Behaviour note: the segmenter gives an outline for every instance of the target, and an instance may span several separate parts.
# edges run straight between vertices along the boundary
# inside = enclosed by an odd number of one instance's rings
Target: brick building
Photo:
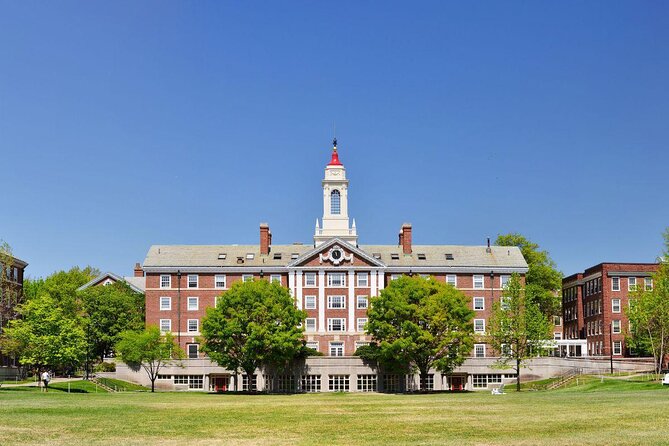
[[[305,335],[308,345],[329,356],[350,356],[360,346],[371,341],[364,331],[369,298],[377,295],[392,280],[403,274],[433,276],[440,281],[450,283],[470,297],[470,306],[475,312],[474,326],[477,333],[484,334],[493,302],[500,298],[504,285],[512,273],[523,275],[527,272],[527,265],[519,249],[515,247],[442,245],[413,245],[412,225],[406,223],[401,226],[397,243],[386,245],[359,245],[355,220],[350,221],[348,211],[348,182],[345,169],[339,159],[335,142],[330,161],[326,167],[323,182],[323,218],[316,221],[312,244],[273,244],[269,225],[262,223],[259,229],[259,245],[155,245],[150,248],[142,266],[146,281],[146,324],[159,326],[162,331],[174,333],[190,358],[200,357],[197,337],[200,333],[200,323],[206,308],[215,305],[217,297],[235,282],[256,279],[275,281],[289,288],[297,307],[306,311]],[[482,342],[477,345],[471,356],[481,357],[491,356],[493,352]]]
[[[562,289],[563,325],[563,335],[565,340],[585,340],[582,351],[578,352],[577,356],[610,356],[612,351],[614,357],[630,356],[633,352],[629,351],[625,341],[625,334],[629,328],[629,320],[625,312],[629,305],[630,296],[638,287],[653,288],[652,276],[658,269],[658,263],[601,263],[587,269],[581,273],[577,273],[563,279]]]
[[[16,318],[16,305],[23,301],[23,291],[24,271],[28,264],[24,261],[9,255],[3,254],[0,258],[0,335],[10,320]],[[15,367],[15,358],[4,355],[0,351],[0,368]],[[0,377],[8,375],[8,370],[0,370]]]

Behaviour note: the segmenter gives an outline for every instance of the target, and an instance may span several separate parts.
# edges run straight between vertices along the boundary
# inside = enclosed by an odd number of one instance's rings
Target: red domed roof
[[[339,160],[338,156],[337,147],[337,142],[336,137],[333,141],[333,150],[330,162],[329,161],[328,166],[335,165],[343,165]]]

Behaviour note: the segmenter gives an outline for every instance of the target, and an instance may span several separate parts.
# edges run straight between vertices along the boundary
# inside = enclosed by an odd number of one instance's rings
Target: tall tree
[[[300,325],[306,316],[305,312],[296,309],[288,289],[265,280],[246,282],[237,282],[226,292],[219,297],[217,307],[208,309],[201,328],[203,344],[202,350],[214,361],[227,369],[237,372],[243,370],[250,378],[260,367],[289,362],[302,352],[303,344],[303,330]]]
[[[120,334],[125,331],[141,331],[144,327],[144,309],[145,303],[144,294],[135,292],[124,282],[117,282],[107,286],[98,286],[90,287],[80,292],[80,298],[85,321],[88,341],[91,348],[91,354],[102,360],[111,353],[115,344],[120,341]]]
[[[43,284],[38,287],[37,294],[38,297],[43,294],[49,294],[56,304],[61,307],[65,313],[74,315],[79,313],[81,309],[81,303],[77,291],[77,289],[99,275],[101,271],[90,266],[82,268],[76,266],[67,271],[59,271],[52,274],[45,279]]]
[[[631,347],[643,352],[647,352],[653,355],[655,362],[656,373],[660,373],[663,367],[663,362],[669,351],[669,227],[663,233],[665,246],[662,260],[657,271],[653,276],[653,288],[648,290],[644,287],[639,287],[630,301],[630,305],[626,312],[630,321],[631,329],[627,336],[628,341]]]
[[[151,382],[151,391],[155,392],[155,382],[161,369],[166,366],[176,363],[185,357],[185,353],[179,348],[170,332],[162,335],[158,327],[151,326],[140,332],[132,331],[128,331],[121,333],[120,340],[117,344],[115,349],[121,361],[133,370],[137,371],[141,369],[145,370]]]
[[[468,306],[468,298],[460,291],[450,285],[439,282],[432,278],[403,276],[393,281],[376,297],[371,298],[366,330],[375,340],[363,357],[376,358],[381,366],[420,372],[420,388],[425,391],[429,370],[433,367],[443,373],[449,373],[462,364],[473,348],[473,329],[472,320],[474,313]]]
[[[546,250],[541,250],[538,244],[531,241],[522,235],[517,233],[498,235],[495,243],[500,246],[514,246],[519,247],[529,267],[525,280],[525,292],[529,299],[537,303],[542,313],[549,317],[560,314],[561,302],[559,290],[561,289],[562,275]]]
[[[527,360],[538,355],[546,348],[546,341],[551,338],[551,327],[549,318],[541,311],[537,303],[530,299],[522,286],[521,279],[517,274],[513,274],[504,292],[501,302],[494,302],[487,332],[488,343],[501,355],[497,366],[508,367],[510,362],[517,374],[516,387],[520,391],[521,368]]]

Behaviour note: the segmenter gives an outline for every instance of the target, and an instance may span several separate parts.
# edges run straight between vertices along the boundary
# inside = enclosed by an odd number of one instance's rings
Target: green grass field
[[[358,445],[362,444],[481,445],[669,445],[669,388],[662,388],[658,383],[593,379],[582,385],[555,391],[530,391],[494,396],[487,392],[477,393],[413,395],[361,394],[247,395],[188,393],[69,393],[54,390],[45,395],[36,390],[0,389],[0,444],[41,445],[115,444],[132,445],[142,444],[193,445],[225,444],[232,445]]]

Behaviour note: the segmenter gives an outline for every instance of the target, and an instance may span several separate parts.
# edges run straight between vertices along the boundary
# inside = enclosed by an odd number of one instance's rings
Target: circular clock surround
[[[342,253],[340,249],[334,249],[331,253],[332,258],[336,260],[340,259],[342,257]]]

